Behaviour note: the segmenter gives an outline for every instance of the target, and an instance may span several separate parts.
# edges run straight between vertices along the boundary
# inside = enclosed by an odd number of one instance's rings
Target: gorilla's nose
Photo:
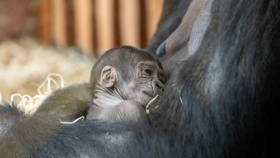
[[[155,94],[156,92],[155,96],[156,94],[161,95],[164,90],[164,85],[161,81],[157,80],[154,82],[153,82],[155,89]]]
[[[157,87],[157,88],[163,91],[164,89],[164,84],[159,81],[159,83],[158,81],[156,85]]]

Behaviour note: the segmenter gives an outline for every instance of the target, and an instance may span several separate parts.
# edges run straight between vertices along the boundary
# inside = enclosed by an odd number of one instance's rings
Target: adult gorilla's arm
[[[92,100],[92,95],[90,89],[89,84],[85,83],[68,87],[63,89],[58,90],[53,93],[44,101],[33,115],[27,115],[22,112],[12,105],[0,105],[0,155],[3,157],[23,157],[35,151],[36,148],[39,148],[58,133],[59,133],[63,125],[60,121],[66,121],[70,122],[81,116],[86,116],[90,101]]]
[[[28,155],[29,151],[35,151],[36,148],[40,147],[56,134],[59,133],[62,125],[59,121],[58,118],[48,114],[49,113],[40,113],[38,116],[36,113],[33,115],[27,115],[22,112],[12,105],[0,105],[0,153],[1,157],[24,157]]]

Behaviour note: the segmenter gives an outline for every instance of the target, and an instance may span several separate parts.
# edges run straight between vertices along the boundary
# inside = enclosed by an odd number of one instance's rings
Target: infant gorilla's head
[[[93,87],[92,89],[96,89],[97,86],[101,86],[111,91],[116,91],[120,96],[124,100],[132,100],[137,102],[142,105],[145,105],[153,98],[158,94],[162,93],[165,82],[165,78],[163,70],[160,63],[149,53],[143,50],[128,46],[123,46],[121,47],[114,48],[106,52],[97,62],[92,68],[90,82]]]
[[[96,63],[92,68],[90,82],[94,96],[92,105],[89,114],[86,118],[95,119],[100,119],[108,121],[123,120],[137,120],[137,117],[142,117],[145,112],[145,106],[154,98],[162,93],[165,82],[165,76],[161,65],[155,57],[143,50],[128,46],[123,46],[121,47],[114,48],[106,52]]]

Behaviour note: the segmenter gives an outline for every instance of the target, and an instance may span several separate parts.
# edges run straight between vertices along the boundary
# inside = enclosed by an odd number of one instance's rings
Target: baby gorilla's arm
[[[147,121],[147,115],[143,106],[136,102],[131,100],[126,100],[128,101],[124,101],[120,104],[114,108],[112,110],[108,111],[111,117],[113,117],[112,119],[119,121],[130,121],[138,123],[143,123]]]
[[[143,106],[136,102],[131,100],[124,100],[118,104],[110,107],[109,106],[105,107],[101,107],[94,105],[90,105],[93,107],[94,107],[87,117],[87,119],[98,119],[103,121],[114,122],[126,122],[141,123],[145,123],[147,120],[147,115]]]

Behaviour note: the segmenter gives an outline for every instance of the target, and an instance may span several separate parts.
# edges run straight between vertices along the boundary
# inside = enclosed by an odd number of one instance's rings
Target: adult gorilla
[[[157,53],[165,55],[160,58],[164,68],[170,70],[171,78],[166,88],[171,95],[167,95],[160,100],[161,109],[156,109],[159,115],[151,118],[155,126],[182,140],[179,144],[183,146],[184,156],[195,157],[264,157],[277,152],[272,142],[276,136],[276,116],[275,105],[279,105],[279,89],[280,69],[279,52],[279,29],[280,1],[243,1],[195,0],[191,4],[180,25],[162,45],[158,48]],[[172,114],[166,116],[165,111]],[[173,118],[179,116],[177,120]],[[164,124],[161,119],[165,119]]]
[[[155,133],[150,129],[122,124],[108,124],[92,121],[84,121],[71,125],[64,125],[55,136],[50,138],[40,146],[35,147],[28,144],[28,150],[22,154],[20,150],[18,156],[24,156],[69,157],[182,157],[269,157],[277,153],[273,143],[276,139],[276,105],[280,105],[280,100],[278,96],[280,89],[280,63],[279,59],[280,41],[280,0],[194,0],[191,4],[180,25],[159,49],[159,54],[166,54],[161,59],[165,69],[170,70],[170,79],[167,83],[166,90],[161,98],[153,106],[160,105],[152,111],[150,116],[152,124],[159,133]],[[18,116],[13,110],[5,109],[9,115],[0,115],[0,121],[12,124],[17,121],[12,115]],[[0,149],[5,136],[2,131],[9,131],[11,127],[0,126]],[[21,135],[14,133],[14,137],[26,137]]]

